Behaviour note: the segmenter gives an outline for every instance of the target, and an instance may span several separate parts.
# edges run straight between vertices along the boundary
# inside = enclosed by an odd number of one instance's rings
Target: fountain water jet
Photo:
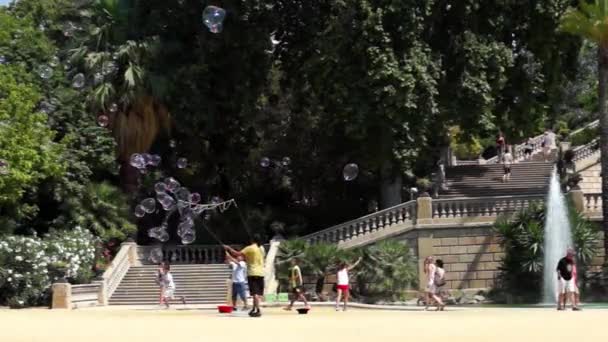
[[[556,269],[559,259],[565,256],[566,249],[572,245],[571,227],[568,216],[568,210],[565,198],[562,192],[558,176],[554,168],[551,178],[549,192],[546,201],[546,207],[544,231],[544,242],[543,303],[557,303],[558,283]]]

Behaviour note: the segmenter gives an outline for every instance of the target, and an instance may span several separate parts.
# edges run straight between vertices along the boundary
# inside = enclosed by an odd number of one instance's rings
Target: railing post
[[[72,303],[71,305],[72,297],[71,285],[64,279],[57,282],[52,285],[52,309],[65,309],[72,310]]]
[[[586,210],[584,194],[580,187],[576,186],[571,189],[568,193],[577,211],[582,214]]]
[[[108,298],[106,290],[106,285],[105,281],[101,280],[99,281],[95,281],[91,282],[94,284],[98,284],[99,285],[98,296],[98,304],[102,306],[107,306],[108,304]]]
[[[123,246],[127,246],[129,247],[128,252],[128,258],[129,264],[130,266],[134,266],[139,262],[137,254],[137,244],[134,242],[125,242],[121,244],[121,248]]]
[[[417,225],[432,224],[432,198],[428,194],[424,193],[417,199],[416,222]]]

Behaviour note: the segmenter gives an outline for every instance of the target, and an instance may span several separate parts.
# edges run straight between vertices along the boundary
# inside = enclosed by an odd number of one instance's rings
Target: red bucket
[[[233,307],[228,305],[219,305],[217,308],[219,313],[232,313],[233,309]]]

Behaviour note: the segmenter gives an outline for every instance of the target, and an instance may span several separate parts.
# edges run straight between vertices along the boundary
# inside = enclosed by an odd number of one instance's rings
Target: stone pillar
[[[577,211],[581,214],[585,212],[585,203],[584,194],[582,190],[577,186],[574,186],[568,193]]]
[[[270,242],[269,250],[266,256],[264,274],[265,279],[265,283],[264,294],[276,294],[278,286],[278,282],[276,278],[275,260],[281,243],[284,239],[280,236],[275,236]]]
[[[426,238],[418,237],[418,267],[419,287],[422,291],[426,285],[426,275],[424,272],[424,260],[429,256],[433,256],[433,238]]]
[[[121,244],[121,248],[123,247],[127,248],[128,246],[128,254],[129,266],[134,266],[138,264],[139,260],[138,261],[137,250],[137,244],[134,242],[125,242]]]
[[[106,284],[104,280],[103,279],[101,280],[94,281],[91,283],[95,284],[99,284],[98,299],[98,305],[104,306],[108,306],[108,301],[106,289]]]
[[[226,281],[227,287],[226,303],[231,306],[232,304],[232,281],[231,279],[227,279]]]
[[[423,193],[417,200],[417,210],[416,225],[432,224],[432,199],[427,193]]]
[[[52,309],[66,309],[71,310],[72,308],[71,299],[72,301],[71,284],[64,280],[60,280],[62,281],[52,284]]]

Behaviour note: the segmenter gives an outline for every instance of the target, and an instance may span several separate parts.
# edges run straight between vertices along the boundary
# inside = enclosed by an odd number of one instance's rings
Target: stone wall
[[[579,186],[584,193],[601,193],[601,164],[597,163],[579,172],[583,179],[579,184]]]

